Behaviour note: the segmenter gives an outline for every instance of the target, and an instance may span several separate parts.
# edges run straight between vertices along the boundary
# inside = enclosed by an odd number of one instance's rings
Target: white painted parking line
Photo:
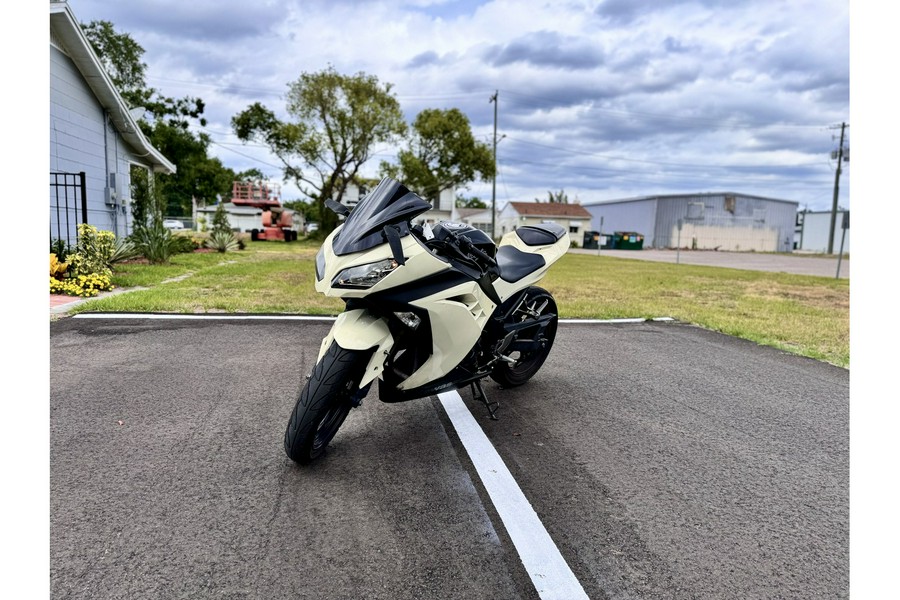
[[[539,595],[542,600],[587,600],[588,596],[564,559],[529,502],[497,452],[455,390],[438,394],[441,403],[467,452]]]
[[[295,320],[333,322],[337,317],[329,316],[299,315],[259,315],[237,314],[192,314],[160,313],[78,313],[71,318],[80,319],[153,319],[198,320]],[[675,320],[669,317],[647,318],[591,319],[559,319],[558,323],[569,324],[602,324],[637,323],[649,321],[658,322],[667,322]]]
[[[80,313],[71,317],[77,319],[146,319],[169,320],[296,320],[332,322],[336,320],[334,316],[290,315],[251,315],[229,314],[187,314],[137,313]]]

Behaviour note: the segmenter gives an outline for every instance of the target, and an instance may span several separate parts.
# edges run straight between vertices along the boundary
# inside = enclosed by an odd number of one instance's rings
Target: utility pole
[[[494,104],[493,142],[493,151],[494,173],[492,179],[492,195],[491,200],[492,222],[491,237],[496,241],[496,189],[497,167],[497,122],[498,100],[498,92],[496,89],[494,95],[491,96],[489,102]]]
[[[832,211],[831,216],[829,236],[828,247],[828,254],[833,254],[833,248],[836,220],[836,216],[838,204],[839,184],[839,180],[842,169],[842,163],[844,159],[844,145],[845,131],[849,124],[843,122],[840,127],[841,131],[839,148],[837,151],[837,166],[835,176]],[[835,156],[833,151],[832,156]]]

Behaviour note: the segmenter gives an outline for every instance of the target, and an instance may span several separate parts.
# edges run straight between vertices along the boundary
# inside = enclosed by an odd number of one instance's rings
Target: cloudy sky
[[[279,164],[263,147],[239,143],[230,130],[230,117],[259,100],[285,119],[284,94],[290,81],[331,64],[342,73],[365,72],[391,84],[409,122],[424,108],[460,108],[468,115],[477,138],[490,143],[495,118],[491,95],[498,92],[498,206],[509,200],[529,201],[560,189],[584,203],[651,194],[730,191],[794,200],[813,210],[831,209],[839,126],[850,119],[849,1],[845,0],[690,0],[561,0],[275,0],[251,2],[244,0],[69,0],[79,21],[108,20],[144,47],[148,84],[169,96],[199,96],[206,102],[211,152],[235,171],[255,167],[280,180]],[[381,146],[364,173],[375,177],[379,160],[393,160],[397,147]],[[849,209],[850,169],[846,162],[838,202]],[[491,183],[475,182],[462,193],[491,199]],[[300,197],[295,187],[284,185],[283,199]]]

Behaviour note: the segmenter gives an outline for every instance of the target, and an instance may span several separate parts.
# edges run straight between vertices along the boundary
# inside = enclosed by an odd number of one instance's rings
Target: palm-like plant
[[[167,263],[172,255],[177,252],[177,243],[169,230],[163,227],[160,219],[155,219],[149,226],[137,228],[131,238],[136,248],[146,259],[155,264]]]
[[[116,239],[115,245],[107,263],[110,267],[114,264],[140,256],[141,252],[131,240],[123,237],[120,237]]]
[[[214,249],[222,253],[239,249],[239,242],[232,232],[228,231],[218,231],[211,234],[210,238],[206,242],[206,247]]]

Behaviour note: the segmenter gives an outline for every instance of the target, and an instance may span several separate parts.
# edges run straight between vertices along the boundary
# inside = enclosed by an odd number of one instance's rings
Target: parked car
[[[313,222],[306,224],[306,233],[309,234],[314,233],[312,232],[318,231],[319,227],[318,223]]]
[[[168,229],[173,230],[184,230],[184,225],[180,220],[172,219],[165,219],[163,222],[163,226]]]

